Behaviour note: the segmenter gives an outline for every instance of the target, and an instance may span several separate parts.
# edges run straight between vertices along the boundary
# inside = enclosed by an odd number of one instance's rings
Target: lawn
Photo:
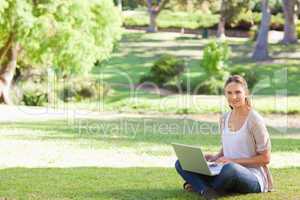
[[[123,168],[121,169],[113,168],[35,168],[31,169],[27,168],[13,168],[0,170],[0,197],[6,197],[10,200],[14,199],[25,200],[113,200],[123,200],[172,199],[174,200],[199,199],[198,195],[183,192],[182,188],[182,181],[175,172],[175,169],[169,168]],[[272,169],[275,183],[276,191],[271,193],[263,194],[255,194],[241,195],[223,198],[224,199],[243,199],[247,200],[251,199],[288,199],[295,200],[300,198],[299,186],[300,182],[300,168],[290,168],[288,169]]]
[[[194,145],[200,145],[204,151],[217,152],[220,147],[220,135],[218,132],[218,124],[214,122],[200,121],[196,121],[186,118],[168,118],[150,117],[146,118],[134,117],[118,117],[113,119],[76,119],[73,124],[68,121],[62,120],[52,120],[37,122],[24,121],[20,122],[6,123],[1,124],[0,138],[2,141],[19,140],[48,142],[52,142],[60,144],[67,143],[71,144],[77,148],[105,149],[118,147],[120,149],[133,149],[140,155],[146,154],[155,155],[174,155],[171,145],[172,141]],[[272,152],[276,153],[287,152],[300,152],[300,128],[287,128],[285,132],[280,132],[279,127],[269,126],[268,129],[270,133],[272,142]]]
[[[90,167],[82,165],[86,160],[101,159],[108,160],[118,159],[105,154],[100,155],[98,150],[133,152],[141,157],[155,157],[159,159],[174,155],[170,143],[175,142],[190,144],[201,145],[206,152],[216,152],[220,145],[220,137],[217,133],[217,124],[213,122],[201,121],[196,122],[188,119],[162,118],[117,117],[113,119],[106,118],[100,119],[76,119],[74,125],[69,121],[61,120],[33,121],[29,119],[21,121],[1,123],[0,128],[1,157],[0,170],[0,197],[5,197],[9,199],[34,200],[61,200],[124,199],[198,199],[197,195],[182,192],[182,181],[171,166],[166,168],[158,167]],[[296,199],[300,197],[299,188],[300,168],[296,167],[271,168],[275,181],[276,191],[268,194],[255,194],[229,197],[223,199]],[[289,128],[285,134],[278,132],[277,127],[269,127],[272,143],[273,156],[282,153],[300,153],[300,144],[299,129]],[[51,154],[57,154],[60,159],[73,159],[76,153],[80,159],[75,163],[77,167],[45,167],[41,168],[33,167],[26,168],[22,167],[22,161],[26,165],[36,159],[36,163],[45,163],[50,166],[56,163],[56,158]],[[16,167],[5,167],[10,161],[16,161]],[[130,154],[124,153],[125,159],[130,162]],[[34,157],[38,154],[45,155],[41,157]]]

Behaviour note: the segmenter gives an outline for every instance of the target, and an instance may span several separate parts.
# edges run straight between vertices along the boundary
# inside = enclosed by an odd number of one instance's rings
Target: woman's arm
[[[205,157],[207,161],[212,161],[210,162],[215,161],[221,157],[223,157],[223,148],[221,148],[218,153],[214,155],[208,154],[205,155]]]
[[[222,147],[219,152],[215,155],[215,160],[219,159],[219,158],[224,156],[223,151],[223,147]]]
[[[217,162],[225,164],[231,162],[237,163],[241,165],[248,166],[260,166],[269,164],[270,160],[271,154],[270,150],[265,150],[267,151],[262,152],[257,155],[250,158],[246,158],[232,159],[227,158],[223,156],[216,160]]]

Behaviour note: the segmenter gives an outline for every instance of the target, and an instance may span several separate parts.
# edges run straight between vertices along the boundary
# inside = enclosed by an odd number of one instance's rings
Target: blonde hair
[[[231,83],[233,82],[236,83],[241,84],[245,90],[247,94],[250,94],[248,87],[248,85],[246,81],[242,76],[238,75],[233,75],[229,77],[226,81],[224,87],[224,92],[226,87],[226,86]],[[247,96],[245,99],[246,104],[248,107],[252,107],[251,101]],[[230,106],[231,109],[234,109],[232,108],[234,107]]]

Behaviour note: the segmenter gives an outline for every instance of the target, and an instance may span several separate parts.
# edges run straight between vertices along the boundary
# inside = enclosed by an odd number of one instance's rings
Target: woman
[[[262,117],[258,113],[252,109],[249,99],[249,93],[246,81],[240,75],[233,75],[226,82],[224,88],[225,95],[229,104],[231,111],[223,115],[220,120],[220,126],[222,143],[222,147],[217,155],[204,155],[208,161],[214,161],[218,163],[222,163],[223,167],[219,175],[213,176],[207,176],[183,170],[178,160],[175,165],[177,171],[185,181],[184,188],[188,191],[193,191],[197,192],[207,199],[215,199],[220,195],[233,192],[238,193],[255,193],[271,191],[272,187],[272,178],[269,170],[267,166],[270,161],[271,145],[270,138]]]

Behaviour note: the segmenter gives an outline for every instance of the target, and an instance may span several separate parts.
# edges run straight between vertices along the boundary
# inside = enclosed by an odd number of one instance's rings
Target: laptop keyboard
[[[214,173],[219,173],[221,170],[223,166],[222,164],[215,163],[211,163],[208,165],[211,172]]]

